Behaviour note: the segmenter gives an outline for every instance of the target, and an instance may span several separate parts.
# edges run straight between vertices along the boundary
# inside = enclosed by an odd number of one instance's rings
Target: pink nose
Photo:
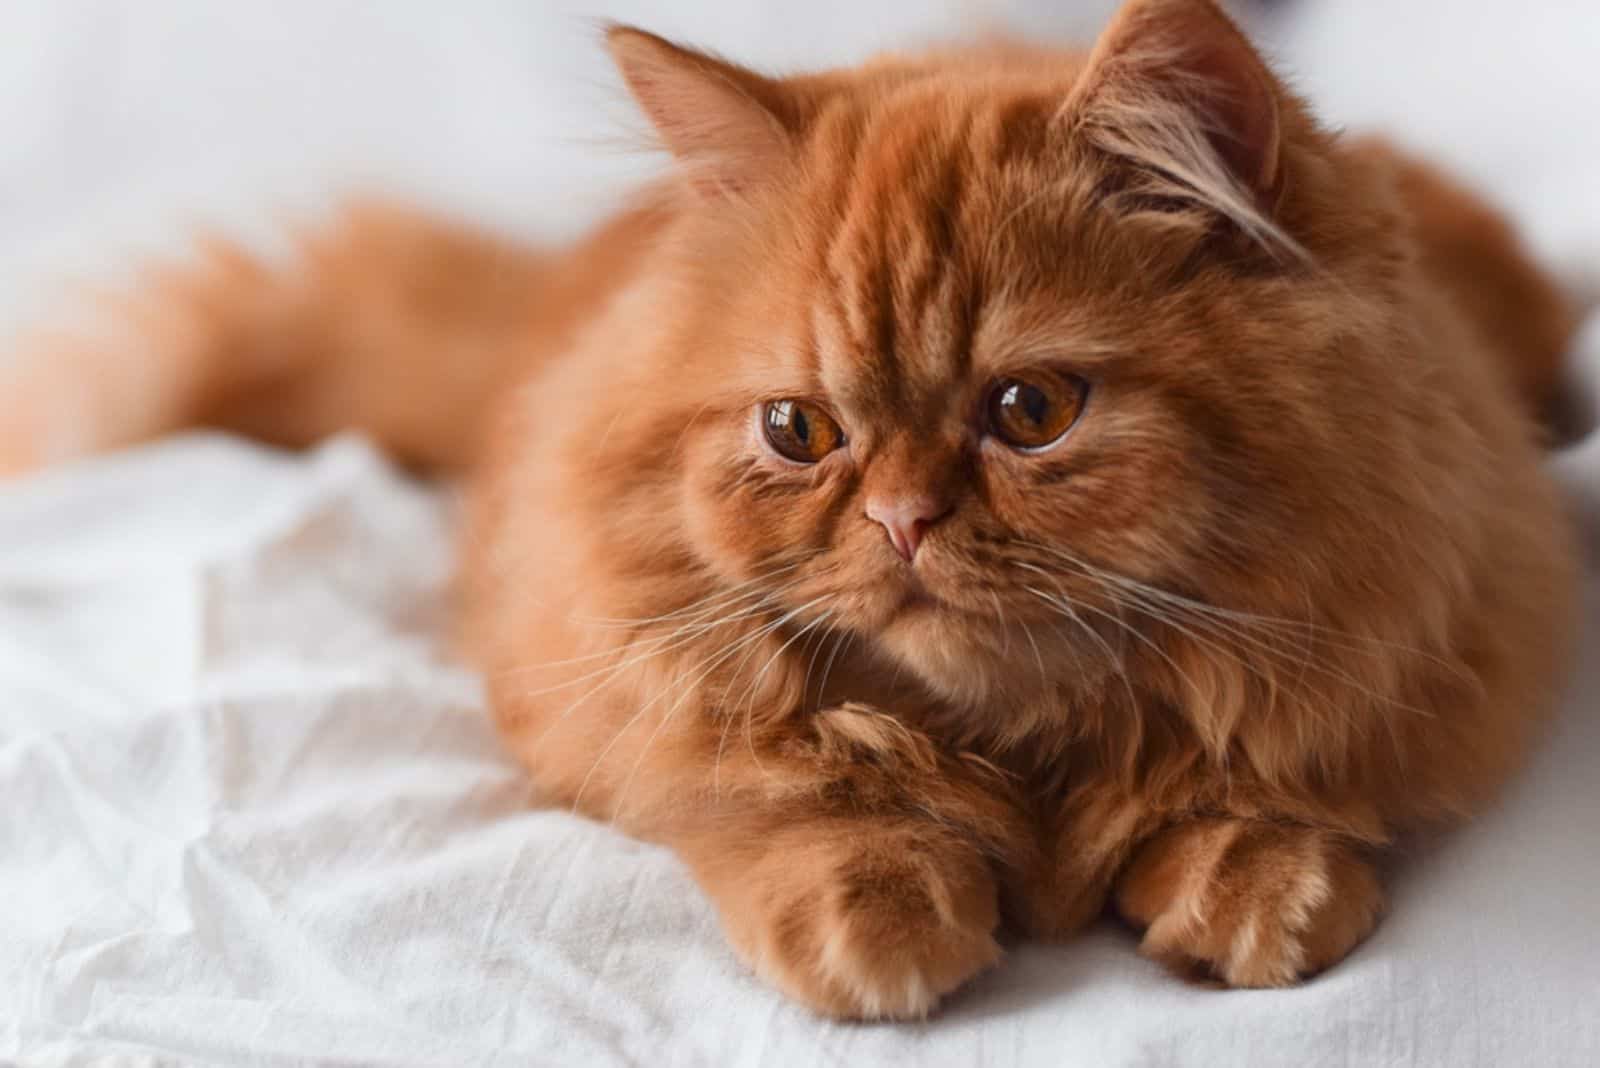
[[[881,524],[885,529],[897,553],[909,563],[913,560],[926,530],[949,510],[945,503],[930,495],[887,498],[877,497],[869,500],[865,509],[867,517]]]

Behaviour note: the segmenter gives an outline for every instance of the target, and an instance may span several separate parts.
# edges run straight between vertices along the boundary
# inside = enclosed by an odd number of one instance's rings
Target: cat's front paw
[[[1144,930],[1141,952],[1188,976],[1216,979],[1235,987],[1282,987],[1314,974],[1343,959],[1374,927],[1382,907],[1382,892],[1372,867],[1338,839],[1314,830],[1244,820],[1208,819],[1176,824],[1142,846],[1116,888],[1115,901],[1122,916]]]
[[[744,884],[733,900],[723,899],[724,918],[731,940],[758,973],[794,998],[827,1015],[853,1019],[924,1018],[944,996],[999,959],[1001,951],[993,936],[999,920],[996,882],[978,850],[938,829],[874,828],[840,820],[783,834],[745,874]]]

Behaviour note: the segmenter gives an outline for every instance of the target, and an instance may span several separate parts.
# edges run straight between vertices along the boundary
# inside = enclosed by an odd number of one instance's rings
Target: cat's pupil
[[[791,410],[790,419],[790,429],[796,439],[803,444],[810,444],[810,430],[809,423],[803,411],[797,407]]]
[[[1044,392],[1031,384],[1023,383],[1015,387],[1014,402],[1020,402],[1022,409],[1030,422],[1037,426],[1045,423],[1049,413],[1050,401]]]

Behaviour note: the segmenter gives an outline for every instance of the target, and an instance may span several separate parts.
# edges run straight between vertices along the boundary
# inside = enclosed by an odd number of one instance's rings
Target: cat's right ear
[[[1215,0],[1126,0],[1091,54],[1065,109],[1083,140],[1126,166],[1137,199],[1150,198],[1190,204],[1230,220],[1237,228],[1280,256],[1298,260],[1305,255],[1274,219],[1286,182],[1286,114],[1295,108],[1289,89],[1274,75],[1260,53]]]
[[[608,48],[629,90],[683,169],[694,189],[710,199],[739,194],[775,177],[794,151],[795,105],[778,82],[717,58],[678,45],[635,27],[616,25],[607,30]]]

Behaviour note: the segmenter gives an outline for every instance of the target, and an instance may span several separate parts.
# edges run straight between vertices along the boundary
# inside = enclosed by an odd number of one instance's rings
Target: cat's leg
[[[979,763],[938,750],[929,739],[890,715],[857,705],[760,723],[703,716],[551,728],[547,718],[501,724],[551,800],[669,845],[682,857],[719,912],[723,927],[736,952],[763,978],[818,1012],[844,1018],[915,1018],[1000,957],[998,872],[1019,863],[1032,838],[1002,776]]]
[[[1118,880],[1113,894],[1117,910],[1143,932],[1141,951],[1183,973],[1218,980],[1235,987],[1279,987],[1319,972],[1343,959],[1374,927],[1384,904],[1381,887],[1370,860],[1359,845],[1330,832],[1292,824],[1251,819],[1218,817],[1188,819],[1169,826],[1141,844]]]
[[[780,807],[727,821],[715,831],[677,839],[674,843],[718,908],[725,932],[740,956],[765,980],[821,1013],[846,1018],[915,1018],[925,1016],[941,998],[1000,959],[998,887],[990,856],[965,834],[920,815],[839,811],[785,820]]]
[[[1161,816],[1143,797],[1100,783],[1092,783],[1054,802],[1037,798],[1040,847],[1032,857],[1033,865],[1008,888],[1008,914],[1014,923],[1034,938],[1052,941],[1065,940],[1103,914],[1118,872],[1125,866],[1134,845],[1159,827]]]

